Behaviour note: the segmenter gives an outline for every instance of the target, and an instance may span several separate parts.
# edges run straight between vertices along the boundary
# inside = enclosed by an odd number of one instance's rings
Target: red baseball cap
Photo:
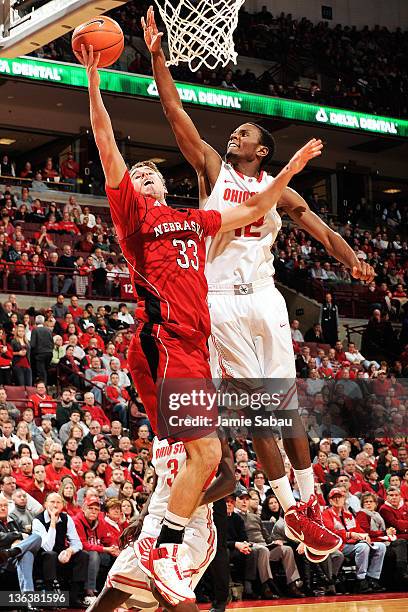
[[[88,507],[90,506],[97,505],[99,508],[100,506],[100,501],[98,497],[94,496],[85,497],[85,498],[83,502],[83,505]]]
[[[329,500],[330,499],[336,496],[345,496],[345,495],[344,491],[339,488],[335,487],[333,488],[332,488],[328,495]]]

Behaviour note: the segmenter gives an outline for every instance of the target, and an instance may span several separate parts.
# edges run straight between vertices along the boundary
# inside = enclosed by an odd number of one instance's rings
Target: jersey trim
[[[256,177],[250,177],[246,175],[245,175],[231,166],[232,169],[240,178],[245,179],[254,178]],[[258,183],[261,183],[263,179],[264,171],[262,170],[261,169],[259,175],[256,179]]]

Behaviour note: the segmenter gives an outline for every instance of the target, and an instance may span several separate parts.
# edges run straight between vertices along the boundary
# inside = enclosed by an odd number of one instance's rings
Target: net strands
[[[192,0],[181,0],[175,6],[168,0],[155,0],[167,31],[169,51],[169,60],[165,63],[169,66],[177,65],[181,62],[187,62],[191,71],[196,72],[203,64],[212,70],[219,65],[225,66],[231,61],[236,64],[237,54],[234,47],[233,33],[238,23],[238,13],[245,0],[200,0],[196,2]],[[177,0],[173,0],[176,4]]]

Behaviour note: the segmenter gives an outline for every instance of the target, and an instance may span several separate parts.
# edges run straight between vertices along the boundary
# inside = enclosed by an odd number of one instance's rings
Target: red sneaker
[[[314,495],[308,503],[300,502],[295,506],[290,507],[285,514],[285,530],[286,536],[296,541],[301,542],[309,549],[309,552],[315,555],[323,556],[337,550],[342,544],[342,540],[340,537],[329,530],[322,524],[320,524],[313,518],[316,512],[314,505]]]
[[[325,560],[326,560],[330,553],[328,553],[324,555],[317,555],[313,553],[305,546],[304,551],[305,556],[310,562],[315,563],[320,563]]]
[[[323,519],[319,503],[317,497],[312,494],[307,503],[308,509],[308,514],[311,520],[315,521],[317,523],[322,526],[324,526]]]

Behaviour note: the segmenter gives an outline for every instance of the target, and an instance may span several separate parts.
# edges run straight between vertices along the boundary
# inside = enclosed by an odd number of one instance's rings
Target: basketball
[[[84,44],[87,50],[91,44],[95,53],[100,53],[99,67],[108,67],[115,63],[122,53],[124,46],[124,38],[123,33],[118,23],[109,17],[101,16],[83,23],[74,30],[72,38],[72,48],[75,53],[81,54],[81,45]]]

